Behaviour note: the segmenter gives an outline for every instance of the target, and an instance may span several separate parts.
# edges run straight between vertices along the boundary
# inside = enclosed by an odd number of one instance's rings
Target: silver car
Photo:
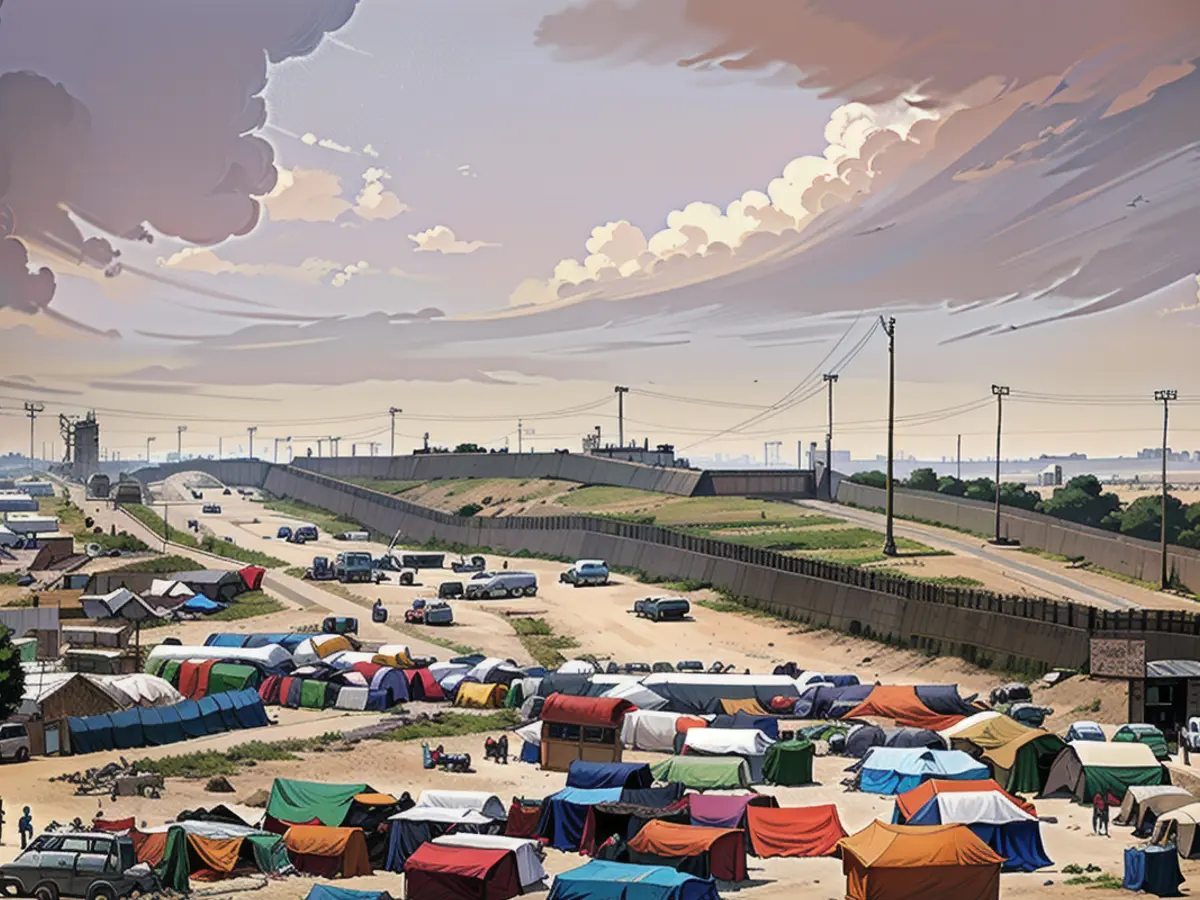
[[[536,596],[538,587],[536,574],[529,572],[511,571],[496,574],[488,578],[473,579],[466,584],[464,596],[468,599],[490,599],[526,597]]]
[[[76,897],[88,900],[118,900],[134,891],[144,892],[157,889],[157,881],[148,865],[138,865],[132,839],[107,833],[46,833],[39,836],[12,862],[0,866],[0,890],[6,897],[33,897],[37,900],[57,900],[61,897]]]
[[[9,761],[22,762],[29,759],[31,747],[27,729],[23,723],[9,722],[0,725],[0,761]]]

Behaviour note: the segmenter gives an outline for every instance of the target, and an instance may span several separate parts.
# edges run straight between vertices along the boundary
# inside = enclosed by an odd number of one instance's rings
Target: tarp
[[[1163,897],[1174,897],[1181,896],[1179,887],[1185,880],[1180,870],[1177,854],[1169,847],[1150,846],[1126,848],[1124,855],[1124,870],[1123,887],[1128,890]]]
[[[836,805],[829,804],[807,807],[774,808],[752,805],[746,809],[747,828],[753,853],[760,858],[779,857],[812,857],[833,855],[840,840],[847,836],[839,817]]]
[[[508,811],[508,817],[505,827],[505,835],[512,837],[535,838],[539,835],[538,828],[541,812],[541,800],[532,801],[514,797]]]
[[[593,860],[578,868],[556,876],[547,900],[720,900],[715,885],[711,879],[701,879],[666,867],[640,866],[607,861]]]
[[[978,708],[959,695],[958,685],[919,685],[914,688],[917,697],[924,706],[936,713],[944,715],[969,716],[977,712]]]
[[[832,714],[833,706],[838,703],[854,705],[862,701],[871,693],[873,686],[860,684],[837,686],[824,683],[804,687],[793,706],[792,715],[796,718],[824,719],[833,718]]]
[[[876,685],[864,701],[845,713],[844,718],[878,717],[892,719],[899,725],[935,730],[949,728],[965,717],[960,714],[950,715],[934,712],[919,699],[915,689],[911,686],[890,686]]]
[[[554,723],[596,727],[617,728],[621,726],[624,715],[635,708],[629,701],[612,698],[591,698],[577,697],[560,694],[554,694],[547,697],[541,712],[541,721]]]
[[[689,823],[693,825],[718,828],[744,828],[747,808],[752,805],[778,807],[777,799],[771,796],[750,792],[733,794],[692,794],[688,796]]]
[[[266,809],[267,815],[282,823],[296,824],[316,821],[325,826],[342,826],[356,796],[372,790],[366,783],[333,784],[277,778],[273,782]]]
[[[708,727],[731,729],[748,729],[760,731],[773,740],[777,740],[779,736],[779,720],[776,716],[762,715],[753,715],[743,711],[739,711],[732,714],[719,714],[714,716]]]
[[[327,877],[353,877],[372,874],[365,837],[362,829],[305,825],[293,825],[284,835],[285,845],[297,870],[305,873]]]
[[[960,742],[968,742],[983,750],[995,749],[1030,733],[1033,729],[1009,717],[992,712],[985,712],[974,715],[952,727],[941,731],[942,736],[950,740],[955,747]]]
[[[79,754],[116,749],[133,749],[146,746],[160,746],[227,730],[265,726],[268,721],[260,699],[254,690],[223,693],[204,698],[208,703],[203,707],[195,701],[185,700],[171,706],[153,707],[137,707],[117,713],[86,717],[68,717],[68,725],[71,752]],[[231,716],[227,719],[209,714],[213,704],[225,704],[232,711],[240,703],[239,717]]]
[[[587,815],[588,807],[597,803],[612,803],[620,800],[622,791],[618,788],[587,790],[572,788],[565,788],[543,800],[538,827],[539,834],[558,850],[574,851],[578,849]]]
[[[987,750],[982,755],[982,759],[991,765],[995,779],[1003,784],[1007,790],[1016,793],[1039,793],[1057,756],[1066,745],[1058,736],[1040,729],[1034,729],[1001,746]]]
[[[260,679],[258,670],[251,666],[232,663],[216,662],[211,666],[208,675],[207,693],[220,693],[229,691],[256,688]]]
[[[998,718],[1007,718],[1000,712],[993,710],[984,710],[972,714],[953,725],[938,732],[948,740],[977,727],[990,720]]]
[[[1189,791],[1182,787],[1170,785],[1158,785],[1156,786],[1133,786],[1128,789],[1123,797],[1119,811],[1113,820],[1113,824],[1120,825],[1136,825],[1140,820],[1140,813],[1142,805],[1152,798],[1162,796],[1179,796],[1187,798],[1189,803],[1194,802]]]
[[[646,677],[642,684],[667,700],[667,708],[677,712],[696,713],[722,712],[721,702],[735,700],[756,700],[761,710],[768,708],[772,699],[778,697],[797,698],[801,692],[797,681],[786,676],[761,675],[668,673],[657,673]]]
[[[757,700],[752,698],[738,699],[721,698],[720,703],[720,711],[725,714],[732,715],[740,712],[752,716],[759,717],[768,715],[767,711],[761,706]]]
[[[435,838],[432,843],[448,846],[511,851],[516,859],[518,873],[522,889],[527,889],[541,883],[547,876],[541,860],[539,842],[535,840],[515,838],[498,835],[449,834]]]
[[[864,793],[897,794],[911,789],[932,777],[953,780],[979,780],[988,778],[988,769],[963,752],[877,747],[870,750],[862,762],[860,788]]]
[[[367,688],[343,686],[338,692],[335,708],[347,710],[361,711],[366,710],[370,692]]]
[[[390,871],[399,872],[404,870],[408,859],[423,844],[447,833],[460,833],[495,832],[499,826],[495,820],[472,809],[462,808],[415,807],[390,817],[385,867]]]
[[[185,698],[169,682],[162,678],[143,673],[135,673],[122,676],[98,676],[106,689],[117,691],[127,699],[123,705],[135,706],[165,706],[179,702]],[[210,688],[213,694],[219,692]],[[235,687],[222,690],[240,689]]]
[[[1112,798],[1110,803],[1117,804],[1130,786],[1137,785],[1153,786],[1168,783],[1169,779],[1166,769],[1154,758],[1153,751],[1144,744],[1135,742],[1119,743],[1078,741],[1069,744],[1061,751],[1050,768],[1043,791],[1045,795],[1070,794],[1079,803],[1089,803],[1097,793]]]
[[[460,707],[482,709],[493,709],[502,707],[508,689],[500,683],[490,684],[463,681],[459,686],[455,696],[454,705]]]
[[[793,740],[777,742],[768,749],[763,766],[764,780],[768,783],[784,786],[798,786],[812,783],[813,761],[815,753],[812,742],[802,736]]]
[[[648,788],[652,785],[653,778],[649,764],[643,763],[625,763],[621,762],[599,763],[574,760],[569,765],[567,780],[567,787],[586,789],[619,788],[631,788],[635,789]]]
[[[694,752],[715,756],[764,756],[774,742],[761,731],[748,729],[727,729],[705,728],[688,730],[684,738],[683,745],[684,755]]]
[[[315,663],[336,652],[354,649],[352,643],[344,635],[326,634],[320,634],[311,636],[297,645],[292,654],[293,663],[297,666],[309,665]]]
[[[956,792],[976,793],[989,791],[998,793],[1032,816],[1037,816],[1035,805],[1008,793],[993,779],[955,781],[939,779],[930,779],[918,786],[896,796],[893,820],[893,824],[906,824],[907,820],[938,794]]]
[[[675,756],[654,765],[652,771],[656,780],[679,783],[689,788],[700,790],[749,788],[751,782],[749,763],[740,757],[713,757],[701,756],[689,757]]]
[[[623,699],[635,705],[638,709],[649,710],[661,710],[667,705],[666,699],[643,685],[635,682],[613,685],[601,695],[606,698]]]
[[[387,891],[375,890],[371,891],[347,889],[320,883],[316,883],[310,889],[304,900],[392,900],[391,896]]]
[[[677,803],[665,808],[656,808],[625,802],[595,804],[589,807],[580,842],[580,852],[590,856],[596,856],[599,850],[605,843],[614,838],[621,842],[627,842],[640,832],[647,822],[660,819],[685,825],[692,824],[686,803]]]
[[[1191,803],[1163,813],[1154,824],[1152,843],[1162,845],[1174,842],[1179,854],[1185,858],[1194,858],[1200,854],[1200,811],[1200,803]]]
[[[639,709],[627,713],[622,724],[621,739],[625,747],[629,749],[673,753],[676,731],[676,722],[682,715],[677,713]]]
[[[892,825],[874,821],[863,830],[839,842],[847,881],[846,900],[910,900],[917,897],[998,900],[1002,858],[963,825],[927,827]]]
[[[993,791],[975,792],[949,792],[937,794],[906,821],[911,825],[924,825],[965,824],[982,840],[1005,859],[1004,870],[1031,872],[1053,864],[1046,854],[1040,834],[1040,827],[1037,818],[1013,802],[1004,793]]]
[[[406,895],[413,900],[507,900],[520,894],[521,888],[515,855],[510,850],[466,848],[425,843],[409,857],[405,868]]]
[[[241,577],[248,591],[256,591],[261,589],[266,570],[258,566],[249,565],[241,569],[238,573]]]
[[[739,829],[722,829],[676,824],[656,819],[647,823],[637,835],[627,843],[631,862],[637,864],[664,864],[700,877],[712,877],[718,880],[735,882],[747,880],[745,833]]]
[[[182,609],[189,612],[208,613],[214,613],[226,608],[225,604],[211,600],[203,594],[196,594],[181,605]]]
[[[1168,745],[1164,735],[1158,728],[1144,724],[1127,724],[1120,727],[1114,734],[1112,738],[1112,742],[1142,742],[1151,748],[1156,758],[1161,761],[1169,759],[1170,753]]]
[[[279,671],[290,667],[292,663],[291,653],[277,644],[271,644],[256,648],[208,646],[190,646],[159,644],[153,648],[147,658],[146,670],[152,673],[156,671],[155,666],[171,660],[211,659],[240,662],[256,665],[266,671]]]
[[[441,687],[427,668],[405,670],[409,681],[410,698],[414,701],[440,701],[445,699],[445,695]]]
[[[503,820],[506,816],[505,807],[497,795],[481,791],[449,790],[425,790],[420,794],[415,808],[465,809],[477,812],[492,819]]]

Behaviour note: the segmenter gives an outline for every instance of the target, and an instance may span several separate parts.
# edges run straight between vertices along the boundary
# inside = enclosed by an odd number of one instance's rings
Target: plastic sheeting
[[[719,900],[715,883],[710,879],[698,878],[667,867],[633,865],[593,859],[583,866],[556,876],[548,900]]]
[[[491,819],[503,820],[506,816],[505,808],[498,795],[477,791],[445,790],[425,790],[420,795],[415,808],[465,809],[477,812]]]
[[[540,717],[545,722],[568,724],[590,727],[617,728],[621,726],[624,715],[635,708],[629,701],[609,698],[590,698],[553,694],[546,698]]]
[[[771,746],[766,755],[763,765],[763,777],[766,782],[782,786],[798,786],[810,784],[813,780],[813,762],[815,751],[812,742],[805,737],[801,736],[793,740],[777,742]]]
[[[684,738],[684,753],[695,752],[715,756],[763,756],[775,742],[759,730],[745,729],[717,728],[689,729]]]
[[[656,764],[652,770],[656,780],[680,783],[686,787],[701,790],[748,788],[752,782],[748,761],[739,757],[685,757],[675,756]]]
[[[861,771],[860,788],[863,792],[886,794],[903,793],[932,778],[955,780],[979,780],[988,778],[988,769],[968,755],[960,751],[919,750],[875,747],[864,758]]]
[[[847,881],[846,900],[907,900],[914,897],[947,898],[970,898],[974,900],[998,900],[1002,858],[963,825],[924,827],[889,825],[875,821],[859,832],[839,842]]]
[[[638,709],[647,710],[659,710],[667,706],[667,700],[658,694],[643,685],[635,683],[614,685],[603,693],[603,697],[608,698],[623,699],[635,705]]]
[[[147,671],[154,671],[153,667],[169,661],[182,661],[194,659],[209,659],[242,662],[258,666],[267,671],[280,671],[290,668],[292,664],[292,655],[279,644],[271,644],[255,648],[208,646],[190,646],[159,644],[153,648],[148,656],[146,665]]]
[[[586,820],[589,806],[599,803],[613,803],[621,800],[622,792],[620,788],[588,790],[572,788],[565,788],[543,800],[538,827],[539,834],[558,850],[573,851],[578,849]]]
[[[773,740],[777,740],[779,736],[779,719],[773,716],[755,715],[741,710],[732,714],[721,714],[714,716],[708,727],[728,729],[750,729],[760,731]]]
[[[760,675],[660,673],[647,676],[642,684],[667,700],[667,709],[692,714],[721,712],[721,700],[754,700],[765,710],[775,697],[799,698],[800,688],[795,680],[786,676]]]
[[[959,714],[936,713],[922,702],[914,687],[908,686],[888,686],[876,685],[866,699],[844,714],[844,718],[878,717],[892,719],[899,725],[939,731],[957,724],[964,716]]]
[[[658,819],[649,821],[627,845],[632,863],[653,864],[659,862],[700,877],[712,877],[718,880],[734,882],[747,880],[745,833],[739,829],[726,829],[677,824]]]
[[[273,783],[266,810],[268,816],[282,823],[306,823],[317,821],[326,826],[339,826],[343,824],[355,797],[371,790],[365,783],[332,784],[277,778]]]
[[[255,691],[250,690],[214,695],[204,698],[208,702],[203,706],[191,700],[164,707],[140,707],[114,714],[80,718],[68,717],[71,752],[80,753],[171,744],[195,737],[241,728],[261,727],[269,723],[261,700]],[[231,714],[227,717],[220,714],[222,707],[230,709]]]
[[[746,809],[747,827],[753,852],[759,858],[782,857],[816,857],[834,855],[839,842],[847,836],[839,817],[836,805],[828,804],[808,807],[774,808],[762,806],[751,806]]]
[[[433,843],[442,845],[482,849],[505,850],[513,852],[516,858],[518,873],[522,889],[528,889],[541,883],[547,876],[541,860],[539,842],[535,840],[509,837],[498,835],[468,834],[450,834],[434,838]]]
[[[622,724],[621,739],[625,747],[631,749],[656,752],[673,752],[677,721],[683,714],[639,709],[627,713]]]
[[[744,826],[747,808],[752,805],[776,807],[778,803],[774,797],[750,792],[734,794],[693,794],[688,797],[690,824],[698,826],[721,828],[739,828]]]
[[[616,762],[610,763],[599,763],[575,760],[570,763],[567,778],[567,787],[585,789],[622,788],[643,789],[651,787],[653,778],[649,764]]]
[[[295,866],[298,871],[326,877],[338,876],[353,877],[372,874],[365,837],[362,829],[303,825],[297,825],[288,829],[284,836],[284,842]]]
[[[430,842],[422,845],[408,859],[405,870],[405,894],[413,900],[506,900],[522,893],[516,858],[511,850],[472,848],[441,845]]]

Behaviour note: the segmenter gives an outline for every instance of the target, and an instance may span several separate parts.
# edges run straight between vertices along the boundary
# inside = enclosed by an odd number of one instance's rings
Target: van
[[[357,582],[371,582],[373,573],[373,558],[369,552],[345,552],[337,554],[334,563],[334,572],[336,580],[346,583]]]
[[[591,586],[602,586],[608,584],[609,570],[605,561],[601,560],[580,560],[560,575],[560,582],[573,585],[574,587]]]
[[[310,541],[315,541],[319,539],[319,532],[315,525],[308,523],[300,523],[293,530],[292,540],[298,543]]]
[[[659,597],[655,598],[645,598],[635,601],[634,612],[639,618],[647,618],[655,622],[672,619],[684,620],[690,613],[690,602],[684,598]]]
[[[465,593],[466,599],[485,599],[516,598],[521,596],[532,597],[537,594],[537,579],[535,574],[531,572],[510,571],[498,573],[489,578],[474,580],[467,583]]]
[[[343,541],[369,541],[369,533],[365,531],[350,531],[339,533],[334,535],[334,540]]]
[[[289,540],[292,535],[292,529],[287,526],[280,526],[277,531],[276,538],[282,540]]]
[[[30,755],[30,742],[26,726],[21,723],[9,722],[0,725],[0,761],[11,761],[22,762],[28,760]]]

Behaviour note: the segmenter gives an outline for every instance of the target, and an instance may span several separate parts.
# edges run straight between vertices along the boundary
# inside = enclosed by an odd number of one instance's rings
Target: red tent
[[[700,877],[709,877],[726,881],[744,881],[747,877],[745,833],[739,829],[710,828],[670,823],[657,819],[649,822],[627,844],[630,854],[630,861],[636,864],[667,866]]]
[[[635,710],[636,706],[626,699],[581,697],[555,693],[546,698],[540,716],[543,722],[593,727],[619,728],[626,713]]]
[[[241,577],[248,591],[256,591],[261,589],[266,570],[258,566],[249,565],[239,571]]]
[[[269,675],[260,685],[258,693],[264,704],[271,705],[279,704],[282,677],[278,675]]]
[[[206,694],[211,669],[218,660],[207,660],[203,661],[185,661],[181,663],[179,671],[179,684],[178,688],[181,694],[190,699],[200,699]]]
[[[891,719],[901,726],[921,728],[932,731],[941,731],[956,725],[966,717],[959,715],[944,715],[932,711],[920,700],[913,686],[894,686],[876,685],[866,699],[844,715],[843,719],[874,717]]]
[[[446,699],[444,692],[430,671],[426,668],[404,670],[409,680],[409,692],[411,700],[441,701]]]
[[[776,808],[761,806],[748,806],[746,812],[752,850],[759,858],[780,857],[813,857],[834,855],[839,841],[847,835],[839,819],[837,807],[832,804],[808,807]]]
[[[511,837],[538,838],[538,825],[541,813],[541,803],[531,804],[521,804],[518,799],[514,798],[508,812],[505,834]]]
[[[437,844],[426,841],[405,862],[405,898],[412,900],[508,900],[519,895],[521,889],[516,857],[512,850],[472,848]]]

